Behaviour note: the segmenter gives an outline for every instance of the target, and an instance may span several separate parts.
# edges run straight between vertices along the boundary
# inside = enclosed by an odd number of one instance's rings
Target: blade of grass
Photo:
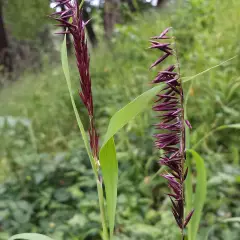
[[[108,127],[107,132],[104,138],[104,141],[102,147],[103,148],[110,138],[111,138],[123,127],[131,120],[144,110],[148,105],[149,103],[162,88],[162,84],[157,86],[147,91],[142,94],[129,103],[124,107],[113,115],[113,116],[110,120]]]
[[[192,179],[192,168],[191,163],[190,154],[191,153],[187,152],[186,161],[186,167],[188,167],[188,173],[187,177],[185,181],[185,192],[186,208],[186,212],[189,213],[193,208],[193,196]],[[193,240],[192,235],[192,227],[191,220],[188,225],[188,240]]]
[[[106,187],[106,193],[107,207],[108,217],[110,232],[110,240],[113,235],[114,226],[115,222],[115,216],[117,197],[118,168],[118,164],[117,163],[115,147],[113,137],[119,130],[131,120],[135,117],[147,107],[149,103],[161,89],[163,86],[157,86],[145,92],[141,95],[136,98],[120,110],[114,114],[109,123],[108,129],[104,139],[104,141],[100,150],[100,161],[103,177],[104,183]]]
[[[185,181],[185,190],[186,208],[186,212],[188,213],[192,211],[193,209],[193,196],[192,177],[192,167],[191,163],[190,154],[189,152],[186,152],[186,168],[188,168],[188,173],[187,177]],[[190,131],[189,127],[186,126],[185,128],[186,140],[186,149],[190,149]],[[187,103],[190,92],[190,88],[192,87],[193,83],[192,81],[187,92],[185,99],[185,109],[184,113],[185,115],[185,119],[187,119]],[[191,220],[190,223],[188,225],[188,230],[187,234],[188,236],[188,240],[192,240],[192,229]]]
[[[190,149],[186,151],[191,154],[195,162],[196,166],[197,175],[196,180],[196,190],[192,200],[194,211],[194,213],[192,218],[189,224],[191,231],[190,236],[191,236],[190,240],[195,240],[197,236],[197,230],[198,232],[201,217],[203,208],[205,202],[207,191],[207,176],[204,161],[198,153],[194,150]]]
[[[113,236],[113,235],[115,219],[116,206],[117,202],[117,195],[118,173],[118,163],[116,157],[116,152],[114,140],[112,137],[105,145],[103,149],[101,150],[100,155],[100,161],[102,172],[105,188],[106,195],[107,211],[109,223],[110,237],[111,240]]]
[[[201,72],[197,74],[190,77],[183,77],[181,78],[186,80],[183,80],[183,83],[190,81],[197,77],[206,73],[211,70],[220,66],[236,58],[238,55],[237,55],[229,59],[227,59],[227,60],[216,65]]]
[[[233,124],[223,125],[216,128],[216,131],[225,129],[230,128],[240,129],[240,123],[236,123],[238,124]]]

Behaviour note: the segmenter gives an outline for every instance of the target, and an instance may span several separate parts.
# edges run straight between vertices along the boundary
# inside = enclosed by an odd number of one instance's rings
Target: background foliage
[[[10,1],[4,2],[4,11],[5,21],[8,26],[8,31],[10,31],[13,36],[18,39],[30,39],[32,40],[37,37],[38,34],[46,27],[46,23],[50,20],[46,17],[51,11],[49,7],[49,1],[33,0],[35,1],[29,0],[19,0],[17,1]]]
[[[187,110],[192,127],[190,146],[198,150],[205,161],[208,177],[208,191],[198,239],[222,239],[237,240],[240,233],[239,222],[222,222],[227,218],[240,216],[239,186],[240,182],[239,153],[239,132],[235,129],[227,129],[216,132],[198,144],[199,140],[213,129],[224,124],[239,123],[240,74],[240,48],[239,43],[240,33],[239,16],[240,4],[238,0],[218,1],[189,0],[183,2],[184,6],[177,8],[175,4],[164,10],[150,9],[144,13],[133,13],[131,24],[117,25],[110,43],[101,41],[97,49],[92,50],[91,57],[92,76],[97,122],[101,132],[105,133],[107,121],[115,111],[149,87],[148,83],[154,74],[148,72],[148,67],[156,55],[147,49],[149,37],[157,34],[170,24],[175,28],[183,77],[191,76],[236,55],[235,59],[207,73],[184,85],[185,93],[189,90]],[[1,164],[0,209],[0,239],[6,239],[10,234],[24,232],[37,232],[46,234],[56,239],[100,239],[100,224],[95,183],[89,162],[79,135],[61,68],[56,62],[49,61],[48,56],[44,56],[44,66],[40,73],[32,73],[30,69],[24,73],[19,81],[1,90],[0,95],[0,132],[1,136],[0,155]],[[120,174],[116,229],[116,239],[176,239],[178,232],[169,209],[170,203],[165,194],[167,187],[165,181],[155,174],[159,168],[157,162],[159,154],[153,148],[152,138],[154,118],[150,108],[121,131],[116,138]],[[79,87],[77,69],[72,70],[75,90],[74,94],[81,115],[85,116],[77,91]],[[16,27],[16,35],[20,28]]]

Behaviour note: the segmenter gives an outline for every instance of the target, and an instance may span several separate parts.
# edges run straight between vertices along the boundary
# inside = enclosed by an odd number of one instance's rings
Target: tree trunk
[[[4,73],[6,69],[9,73],[10,72],[13,70],[12,62],[12,59],[10,54],[8,50],[8,41],[5,29],[3,15],[3,5],[2,0],[0,0],[0,65],[2,65],[4,69],[3,68]],[[0,70],[1,72],[1,68]]]
[[[121,0],[105,0],[104,9],[104,24],[105,34],[106,38],[110,38],[112,34],[114,29],[114,25],[118,22],[120,21],[120,6]]]

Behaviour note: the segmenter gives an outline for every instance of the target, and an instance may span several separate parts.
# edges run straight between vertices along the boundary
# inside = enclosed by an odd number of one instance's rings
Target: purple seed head
[[[154,84],[163,83],[166,85],[157,96],[156,100],[153,107],[153,110],[161,114],[157,116],[161,119],[161,122],[155,124],[155,128],[162,131],[154,135],[156,139],[155,144],[156,148],[162,149],[164,153],[161,157],[159,161],[161,165],[166,165],[170,170],[169,172],[162,175],[168,181],[168,185],[172,192],[168,194],[172,203],[172,212],[178,225],[182,232],[190,220],[193,214],[192,210],[184,220],[184,181],[187,176],[188,169],[184,170],[185,154],[185,124],[191,128],[190,122],[184,119],[184,107],[183,100],[184,102],[183,90],[180,77],[179,62],[175,65],[171,65],[165,69],[159,72],[152,82]],[[151,38],[151,44],[150,48],[159,50],[164,53],[152,64],[150,68],[155,67],[171,56],[176,57],[176,52],[173,47],[173,43],[165,42],[160,42],[163,40],[172,39],[167,34],[171,28],[167,28],[158,36]]]
[[[61,5],[64,10],[60,12],[55,12],[50,16],[59,22],[58,26],[62,26],[65,30],[56,34],[71,34],[73,38],[73,41],[77,63],[78,71],[79,69],[81,90],[79,93],[80,97],[88,112],[89,118],[89,128],[90,144],[94,157],[98,157],[98,134],[97,134],[93,118],[94,114],[92,94],[91,84],[91,80],[89,68],[90,59],[89,56],[87,43],[85,35],[85,27],[88,22],[83,22],[83,13],[81,9],[80,10],[77,2],[77,0],[72,1],[70,0],[55,0],[56,6],[57,7]]]

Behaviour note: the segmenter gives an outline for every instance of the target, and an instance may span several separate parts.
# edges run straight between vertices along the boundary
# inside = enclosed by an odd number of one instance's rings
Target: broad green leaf
[[[109,223],[110,235],[110,239],[112,239],[113,235],[114,228],[115,216],[117,200],[117,195],[118,173],[118,163],[116,158],[116,154],[115,145],[113,137],[108,140],[108,141],[102,149],[100,153],[100,161],[102,172],[105,188],[106,196],[107,208],[107,212]]]
[[[190,229],[189,233],[189,240],[195,240],[197,236],[197,233],[199,226],[202,212],[206,197],[207,189],[207,178],[205,166],[204,161],[201,157],[195,150],[191,149],[187,152],[191,153],[196,165],[197,176],[196,179],[196,190],[192,200],[193,200],[192,204],[195,211],[189,224],[190,227],[187,229]],[[187,203],[188,205],[192,203]],[[188,199],[185,200],[188,201]]]
[[[41,234],[33,233],[21,233],[23,234],[18,234],[11,237],[9,240],[53,240],[53,239]]]
[[[115,133],[116,133],[123,127],[131,120],[135,117],[147,107],[149,103],[156,95],[162,89],[162,85],[159,85],[147,91],[142,94],[129,103],[124,107],[113,115],[113,116],[110,120],[106,135],[105,134],[104,142],[102,146],[102,149],[106,143],[107,143],[109,139],[113,137]]]
[[[125,125],[131,120],[135,117],[147,107],[149,103],[154,97],[160,91],[162,87],[161,85],[153,88],[145,92],[141,95],[136,98],[120,110],[114,114],[110,121],[107,132],[104,139],[104,142],[100,150],[100,161],[101,167],[103,174],[103,178],[106,189],[106,193],[107,209],[108,217],[110,232],[110,240],[112,237],[114,228],[115,220],[115,216],[117,197],[118,168],[118,163],[117,163],[115,146],[113,136]]]
[[[70,76],[69,69],[67,52],[66,43],[66,37],[65,35],[63,42],[61,50],[61,56],[62,66],[65,77],[67,84],[71,101],[73,107],[77,122],[79,128],[84,142],[84,144],[93,167],[94,169],[93,159],[90,148],[87,136],[84,128],[80,117],[75,103],[74,98],[72,93]]]

